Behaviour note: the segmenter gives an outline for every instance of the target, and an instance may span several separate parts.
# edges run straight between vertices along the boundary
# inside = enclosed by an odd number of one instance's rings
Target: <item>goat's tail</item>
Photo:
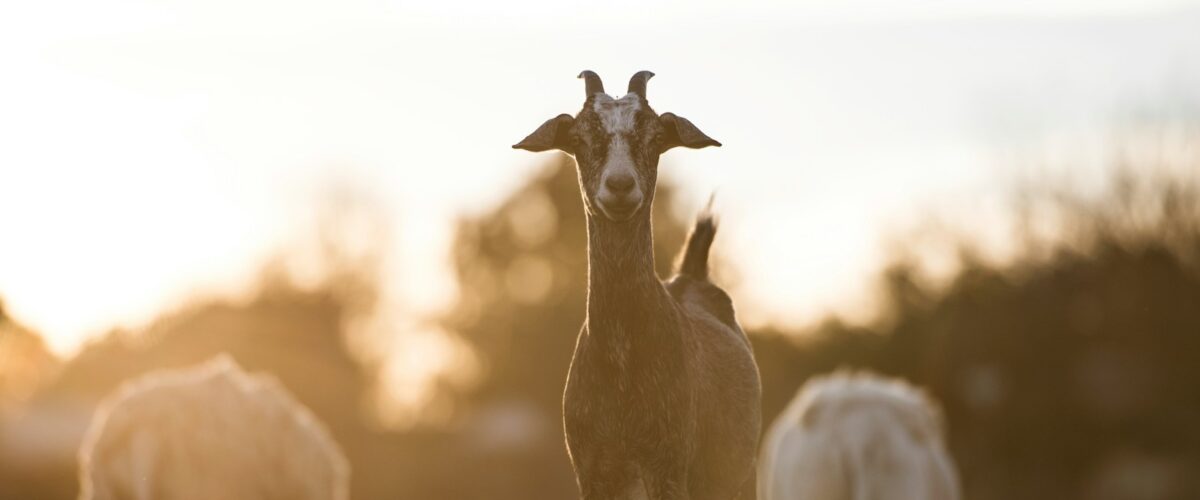
[[[686,243],[679,267],[679,274],[688,276],[697,279],[706,280],[708,276],[708,261],[710,248],[714,239],[717,227],[712,210],[712,200],[711,196],[708,204],[698,217],[694,227]]]

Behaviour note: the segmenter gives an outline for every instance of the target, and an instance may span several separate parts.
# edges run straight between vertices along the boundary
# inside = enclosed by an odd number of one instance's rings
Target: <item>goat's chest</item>
[[[564,398],[564,421],[569,438],[581,441],[646,441],[662,434],[681,431],[692,409],[691,378],[681,349],[662,343],[607,338],[600,342],[595,339],[581,339],[573,359]]]

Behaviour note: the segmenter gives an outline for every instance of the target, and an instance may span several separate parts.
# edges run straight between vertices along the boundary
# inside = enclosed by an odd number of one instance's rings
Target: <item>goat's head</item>
[[[605,94],[600,77],[592,71],[583,71],[578,77],[585,80],[586,99],[582,110],[575,116],[562,114],[547,121],[531,134],[513,147],[536,152],[557,149],[575,157],[586,209],[592,216],[601,216],[617,222],[628,220],[651,204],[655,190],[659,155],[674,147],[700,148],[721,145],[702,132],[688,120],[669,112],[659,115],[650,107],[646,98],[646,83],[654,74],[648,71],[640,71],[631,78],[626,96],[615,98]]]

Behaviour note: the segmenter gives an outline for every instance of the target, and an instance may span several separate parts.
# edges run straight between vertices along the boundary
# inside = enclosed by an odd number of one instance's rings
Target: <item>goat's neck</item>
[[[647,206],[631,220],[621,223],[616,223],[600,216],[588,215],[588,327],[592,335],[604,335],[607,331],[628,332],[640,330],[640,324],[655,317],[654,312],[661,307],[663,289],[655,272],[650,207]]]

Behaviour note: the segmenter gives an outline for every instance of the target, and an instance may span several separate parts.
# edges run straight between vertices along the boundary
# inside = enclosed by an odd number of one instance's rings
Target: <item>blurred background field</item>
[[[941,240],[954,268],[936,280],[905,243],[896,243],[896,258],[876,281],[882,305],[878,319],[854,325],[832,317],[810,329],[759,328],[750,331],[764,382],[766,415],[775,416],[807,377],[843,366],[869,367],[928,386],[946,408],[951,449],[960,466],[968,498],[1195,498],[1200,486],[1193,472],[1200,464],[1200,262],[1200,186],[1192,176],[1137,175],[1125,169],[1100,194],[1085,198],[1056,190],[1023,191],[1013,204],[1016,254],[994,262],[964,233],[945,228],[922,230],[913,241]],[[17,319],[4,316],[0,387],[4,389],[0,472],[4,498],[72,498],[76,487],[73,453],[93,406],[122,380],[152,369],[197,363],[219,352],[230,352],[249,369],[272,372],[329,425],[351,460],[356,498],[571,498],[575,490],[561,438],[559,410],[562,381],[583,310],[585,263],[582,217],[572,165],[564,158],[551,164],[494,211],[458,224],[455,263],[463,294],[453,310],[435,322],[459,360],[424,383],[432,383],[402,427],[388,427],[374,395],[389,370],[353,352],[355,325],[374,316],[377,269],[348,263],[313,286],[301,287],[276,267],[265,270],[254,292],[237,299],[199,297],[138,330],[114,330],[86,343],[75,357],[58,359]],[[664,272],[682,238],[685,221],[659,210],[656,244]],[[669,206],[675,191],[668,186],[660,190],[658,207]]]
[[[506,148],[547,117],[577,109],[583,86],[572,77],[586,65],[619,90],[632,71],[651,68],[650,103],[688,117],[727,146],[664,157],[654,223],[659,274],[667,275],[691,218],[714,189],[723,225],[714,254],[718,281],[730,290],[761,367],[766,418],[774,417],[808,377],[843,366],[868,367],[926,386],[945,407],[950,443],[969,499],[1200,499],[1200,187],[1200,8],[1180,2],[1044,2],[1037,5],[841,3],[651,4],[634,19],[577,5],[391,2],[210,4],[120,2],[105,6],[61,3],[0,7],[0,61],[11,70],[0,86],[0,243],[0,499],[69,499],[77,493],[74,453],[93,409],[119,382],[150,370],[188,365],[227,351],[249,370],[273,373],[327,424],[353,464],[353,498],[488,499],[572,498],[577,495],[561,434],[560,392],[584,310],[586,262],[582,206],[570,158],[513,154]]]

